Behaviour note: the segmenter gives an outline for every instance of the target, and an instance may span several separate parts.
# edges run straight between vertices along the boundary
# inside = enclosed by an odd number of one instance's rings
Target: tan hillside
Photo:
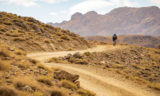
[[[67,30],[64,30],[59,28],[53,27],[49,25],[43,23],[31,17],[24,17],[18,16],[15,14],[8,13],[4,12],[0,12],[0,40],[5,43],[9,45],[11,45],[26,51],[46,51],[65,50],[80,49],[87,48],[91,45],[85,40],[79,36]]]
[[[120,74],[121,75],[125,78],[129,80],[133,81],[143,86],[145,85],[145,86],[154,90],[158,92],[160,92],[160,50],[158,49],[148,48],[140,47],[125,45],[118,45],[118,46],[114,48],[118,48],[119,49],[108,50],[110,51],[98,52],[86,52],[82,54],[81,53],[69,54],[68,56],[56,58],[52,58],[47,62],[65,63],[74,64],[89,65],[94,66],[105,69],[105,70]]]
[[[46,66],[35,60],[31,59],[27,57],[25,52],[19,49],[12,47],[6,45],[2,43],[0,43],[0,96],[95,96],[93,92],[92,94],[90,91],[80,88],[78,81],[77,81],[79,77],[78,75],[74,75],[57,69],[50,68]]]
[[[160,42],[160,37],[156,36],[158,37],[154,36],[150,36],[138,35],[120,35],[119,37],[118,35],[118,39],[117,42],[121,44],[129,44],[134,45],[147,47],[152,48],[159,48]],[[99,36],[87,36],[84,38],[90,41],[95,41],[107,43],[112,43],[112,37],[110,36],[111,37]]]
[[[149,6],[151,7],[142,7],[138,8],[130,7],[122,7],[114,9],[110,12],[103,15],[97,13],[93,11],[91,11],[85,14],[77,13],[76,12],[73,16],[72,14],[71,20],[62,22],[63,23],[49,23],[52,25],[73,31],[74,32],[81,35],[82,36],[95,36],[99,35],[104,36],[110,36],[116,33],[119,35],[145,35],[160,36],[160,26],[159,28],[160,20],[160,10],[158,7],[154,6]]]

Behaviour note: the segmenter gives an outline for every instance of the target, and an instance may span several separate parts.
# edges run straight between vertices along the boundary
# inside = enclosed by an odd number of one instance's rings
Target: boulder
[[[83,57],[82,54],[81,55],[78,51],[77,53],[73,54],[73,57],[78,58],[82,58]]]

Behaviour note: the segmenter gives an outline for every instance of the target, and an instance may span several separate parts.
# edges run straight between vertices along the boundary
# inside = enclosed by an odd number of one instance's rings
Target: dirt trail
[[[96,70],[98,69],[90,68],[84,67],[84,65],[78,65],[64,64],[46,63],[45,63],[45,59],[46,60],[52,57],[56,57],[65,56],[70,53],[71,54],[73,54],[77,52],[83,53],[84,52],[98,52],[107,51],[120,50],[126,48],[126,46],[118,46],[114,47],[110,45],[104,46],[100,45],[102,46],[97,46],[97,47],[85,50],[77,51],[68,51],[54,52],[32,53],[28,54],[28,58],[29,57],[39,60],[49,66],[54,67],[60,68],[69,72],[74,73],[80,75],[80,82],[82,87],[90,90],[96,93],[97,95],[98,96],[159,96],[154,94],[153,93],[137,87],[126,82],[120,81],[122,80],[117,80],[106,75],[100,75],[106,73],[104,72],[99,72],[99,74]]]

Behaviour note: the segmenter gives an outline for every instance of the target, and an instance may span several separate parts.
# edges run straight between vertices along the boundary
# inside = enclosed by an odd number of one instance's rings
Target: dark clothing
[[[114,34],[112,39],[114,40],[112,41],[116,41],[117,40],[117,36],[118,35]]]
[[[116,44],[117,36],[115,33],[112,38],[113,40],[113,46],[117,45]]]

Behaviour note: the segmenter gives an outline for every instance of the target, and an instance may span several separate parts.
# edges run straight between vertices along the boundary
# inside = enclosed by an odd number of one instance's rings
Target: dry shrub
[[[38,79],[38,81],[45,84],[49,86],[52,86],[53,85],[51,79],[47,76],[40,76]]]
[[[70,37],[66,35],[62,35],[61,38],[61,39],[66,40],[70,40]]]
[[[0,51],[0,56],[5,57],[12,57],[10,56],[14,54],[10,54],[12,53],[10,52],[6,49],[2,48]],[[1,47],[1,46],[0,45],[0,47]]]
[[[19,96],[16,91],[15,89],[7,87],[0,87],[0,96]]]
[[[5,71],[10,69],[10,67],[11,67],[9,62],[0,60],[0,71]]]
[[[13,78],[15,88],[19,89],[20,90],[24,87],[26,86],[30,86],[31,87],[33,91],[37,90],[41,88],[38,82],[31,76],[25,76],[21,77],[18,77],[14,79]]]
[[[44,70],[52,72],[52,69],[49,67],[41,63],[38,63],[37,67],[41,69],[45,69]]]
[[[81,95],[82,96],[96,96],[95,93],[91,92],[88,90],[83,89],[79,89],[78,91],[77,89],[77,93]]]
[[[149,87],[157,90],[160,91],[160,83],[150,83],[152,84],[148,85]]]
[[[63,90],[57,89],[55,89],[51,91],[51,95],[49,96],[67,96],[67,95]]]
[[[93,56],[94,55],[90,52],[85,52],[84,55],[89,57],[92,58]]]
[[[49,59],[48,63],[54,62],[57,63],[64,63],[66,61],[61,60],[63,59],[52,57],[54,58]]]
[[[15,65],[22,69],[28,69],[31,65],[31,63],[27,60],[21,60],[21,62],[14,63],[14,65]]]
[[[45,39],[44,42],[46,43],[50,43],[50,40],[49,39]]]
[[[25,57],[27,53],[24,51],[17,49],[15,52],[15,54],[20,55],[24,55]]]
[[[33,94],[33,96],[45,96],[43,92],[37,91],[36,90]]]
[[[29,59],[31,58],[28,59],[31,63],[36,64],[40,62],[34,59]]]
[[[78,89],[76,85],[72,82],[68,80],[61,80],[60,83],[61,86],[65,88],[73,90],[77,90]]]
[[[69,60],[69,62],[77,64],[87,65],[88,64],[88,60],[81,58],[81,59],[73,57],[72,56]]]
[[[23,37],[16,37],[12,40],[15,41],[24,41],[27,40]]]

